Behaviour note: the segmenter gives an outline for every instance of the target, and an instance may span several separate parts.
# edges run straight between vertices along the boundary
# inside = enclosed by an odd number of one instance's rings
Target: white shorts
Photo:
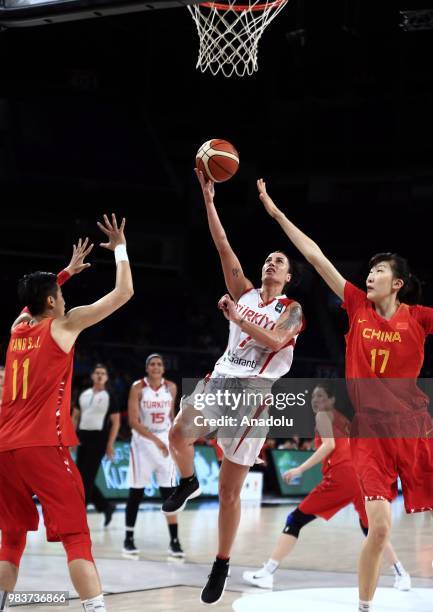
[[[164,457],[162,453],[153,442],[141,436],[137,436],[133,435],[130,448],[129,479],[129,488],[142,488],[149,487],[152,483],[152,474],[155,473],[158,486],[163,487],[171,487],[176,486],[176,467],[170,455]],[[157,436],[168,446],[168,432],[163,432],[165,433]]]
[[[194,408],[194,414],[205,419],[220,419],[225,417],[224,425],[210,426],[207,432],[202,427],[202,434],[217,432],[217,441],[226,458],[234,463],[247,466],[254,465],[265,442],[269,427],[263,426],[251,426],[247,423],[242,423],[243,419],[249,422],[250,418],[265,419],[268,415],[268,409],[263,400],[270,392],[274,381],[267,379],[255,377],[251,378],[239,378],[224,376],[216,376],[211,378],[207,377],[199,381],[192,394],[181,399],[181,411],[189,406]],[[218,392],[223,393],[227,392],[237,395],[241,401],[234,411],[230,405],[214,405],[207,403],[207,397],[214,396]],[[201,437],[200,432],[195,428],[195,434]],[[234,419],[230,423],[226,420],[230,418]],[[196,402],[199,397],[200,403]],[[195,420],[195,416],[190,417]]]

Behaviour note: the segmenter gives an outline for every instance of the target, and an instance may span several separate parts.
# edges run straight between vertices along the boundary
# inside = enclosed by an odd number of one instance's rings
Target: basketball
[[[237,172],[239,165],[239,154],[233,145],[226,140],[213,139],[204,143],[199,149],[196,156],[196,166],[198,170],[202,171],[207,180],[212,180],[218,183],[226,181],[232,177]]]

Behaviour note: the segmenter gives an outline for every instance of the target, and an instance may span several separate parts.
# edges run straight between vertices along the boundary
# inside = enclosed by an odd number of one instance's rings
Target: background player
[[[133,383],[129,395],[128,406],[129,422],[132,429],[132,436],[130,453],[129,474],[130,489],[126,510],[126,532],[123,550],[124,554],[137,554],[140,550],[135,546],[134,531],[139,507],[145,488],[151,485],[153,472],[155,474],[163,501],[171,495],[176,479],[176,470],[168,448],[168,433],[174,418],[174,411],[177,389],[174,383],[163,378],[165,368],[162,356],[154,352],[146,358],[146,377]],[[184,556],[178,537],[177,515],[166,516],[170,538],[169,555],[176,557]]]
[[[358,514],[360,526],[364,534],[368,534],[368,521],[365,509],[365,504],[352,463],[350,448],[350,440],[347,436],[349,432],[349,422],[336,407],[335,393],[330,385],[322,383],[314,388],[312,395],[312,408],[316,415],[316,451],[302,464],[285,472],[283,478],[288,483],[322,461],[323,480],[301,503],[287,518],[285,527],[269,559],[261,570],[244,572],[243,577],[249,583],[262,588],[273,588],[274,573],[283,559],[291,552],[297,543],[300,531],[306,525],[318,517],[329,520],[340,510],[352,502]],[[395,576],[394,587],[403,591],[410,590],[411,584],[410,576],[399,561],[391,543],[387,543],[384,552]]]
[[[105,498],[95,482],[102,458],[106,455],[110,459],[114,458],[114,446],[120,427],[120,417],[119,408],[112,393],[106,388],[108,381],[108,369],[102,364],[96,364],[91,373],[92,387],[88,388],[81,393],[78,400],[78,405],[73,408],[72,418],[80,441],[77,451],[77,465],[83,480],[86,504],[93,503],[97,512],[105,514],[104,526],[108,526],[111,521],[116,506]]]
[[[71,579],[87,611],[105,610],[101,586],[92,555],[84,502],[84,493],[80,475],[70,456],[68,447],[76,445],[77,441],[70,415],[70,394],[75,341],[81,331],[101,321],[127,302],[133,294],[132,278],[127,256],[124,231],[125,219],[118,228],[114,214],[111,223],[104,214],[104,224],[97,224],[108,238],[108,242],[100,245],[114,252],[117,264],[115,289],[91,305],[74,308],[65,314],[65,302],[55,274],[44,272],[35,272],[24,277],[19,284],[19,294],[22,302],[28,305],[30,312],[21,314],[13,324],[6,362],[6,373],[2,411],[0,415],[0,527],[2,534],[0,553],[0,601],[5,600],[5,593],[14,589],[17,580],[20,561],[25,547],[27,531],[37,530],[39,518],[32,496],[36,494],[42,506],[49,541],[62,541],[67,555]]]
[[[427,409],[428,399],[416,384],[423,362],[425,337],[433,332],[433,309],[417,305],[421,297],[420,283],[411,273],[406,260],[394,253],[380,253],[370,260],[365,292],[346,280],[326,257],[317,244],[296,227],[277,207],[267,193],[264,181],[260,178],[257,184],[261,201],[269,215],[275,218],[291,241],[312,265],[342,302],[349,318],[349,330],[346,336],[346,376],[355,410],[351,447],[354,465],[366,503],[369,526],[369,532],[361,552],[359,564],[359,611],[370,612],[378,579],[383,552],[389,537],[391,525],[391,502],[397,495],[397,478],[401,478],[406,512],[411,513],[433,509],[433,454],[432,421]]]
[[[262,268],[261,288],[256,289],[245,276],[240,263],[229,243],[214,204],[214,185],[212,181],[205,181],[203,173],[196,171],[201,186],[207,213],[209,228],[220,257],[227,288],[230,294],[220,299],[219,306],[230,323],[230,333],[227,349],[215,366],[213,373],[198,384],[192,396],[182,400],[182,408],[170,432],[170,447],[181,476],[180,483],[173,495],[164,502],[162,509],[168,515],[177,513],[185,507],[187,500],[200,494],[199,484],[194,472],[194,441],[208,432],[207,428],[192,426],[197,412],[194,408],[197,397],[204,394],[209,397],[219,391],[240,396],[246,391],[248,399],[236,413],[257,417],[264,412],[263,399],[270,390],[274,381],[288,372],[291,366],[296,339],[303,326],[302,310],[299,304],[287,298],[282,292],[292,276],[289,259],[280,251],[272,252],[266,259]],[[255,463],[266,438],[266,431],[255,431],[247,426],[218,434],[218,442],[224,453],[219,478],[219,535],[218,552],[206,585],[201,594],[201,603],[216,604],[223,595],[229,571],[229,559],[240,518],[240,492],[250,466]],[[231,410],[229,406],[217,406],[210,410],[206,408],[199,413],[208,417],[218,417]]]

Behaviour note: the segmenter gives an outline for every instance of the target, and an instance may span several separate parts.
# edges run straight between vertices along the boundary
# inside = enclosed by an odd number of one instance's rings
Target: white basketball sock
[[[0,612],[2,612],[8,609],[8,593],[9,592],[0,590]]]
[[[106,608],[105,606],[103,594],[100,595],[93,598],[82,601],[81,602],[85,611],[86,612],[105,612]]]
[[[407,573],[400,561],[398,561],[393,565],[391,567],[393,572],[395,576],[405,576]]]
[[[271,557],[266,563],[264,566],[264,569],[270,573],[271,574],[273,574],[275,572],[279,565],[279,562],[274,560]]]
[[[359,612],[371,612],[372,610],[372,601],[365,601],[359,600]]]

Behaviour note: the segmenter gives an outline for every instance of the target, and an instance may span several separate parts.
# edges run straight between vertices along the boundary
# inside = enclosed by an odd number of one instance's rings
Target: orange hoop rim
[[[288,2],[288,0],[275,0],[271,2],[266,2],[254,5],[253,6],[245,4],[239,5],[231,5],[218,2],[203,2],[198,5],[203,6],[207,8],[221,10],[226,10],[230,9],[236,12],[251,11],[263,11],[267,9],[275,8],[279,6]]]

